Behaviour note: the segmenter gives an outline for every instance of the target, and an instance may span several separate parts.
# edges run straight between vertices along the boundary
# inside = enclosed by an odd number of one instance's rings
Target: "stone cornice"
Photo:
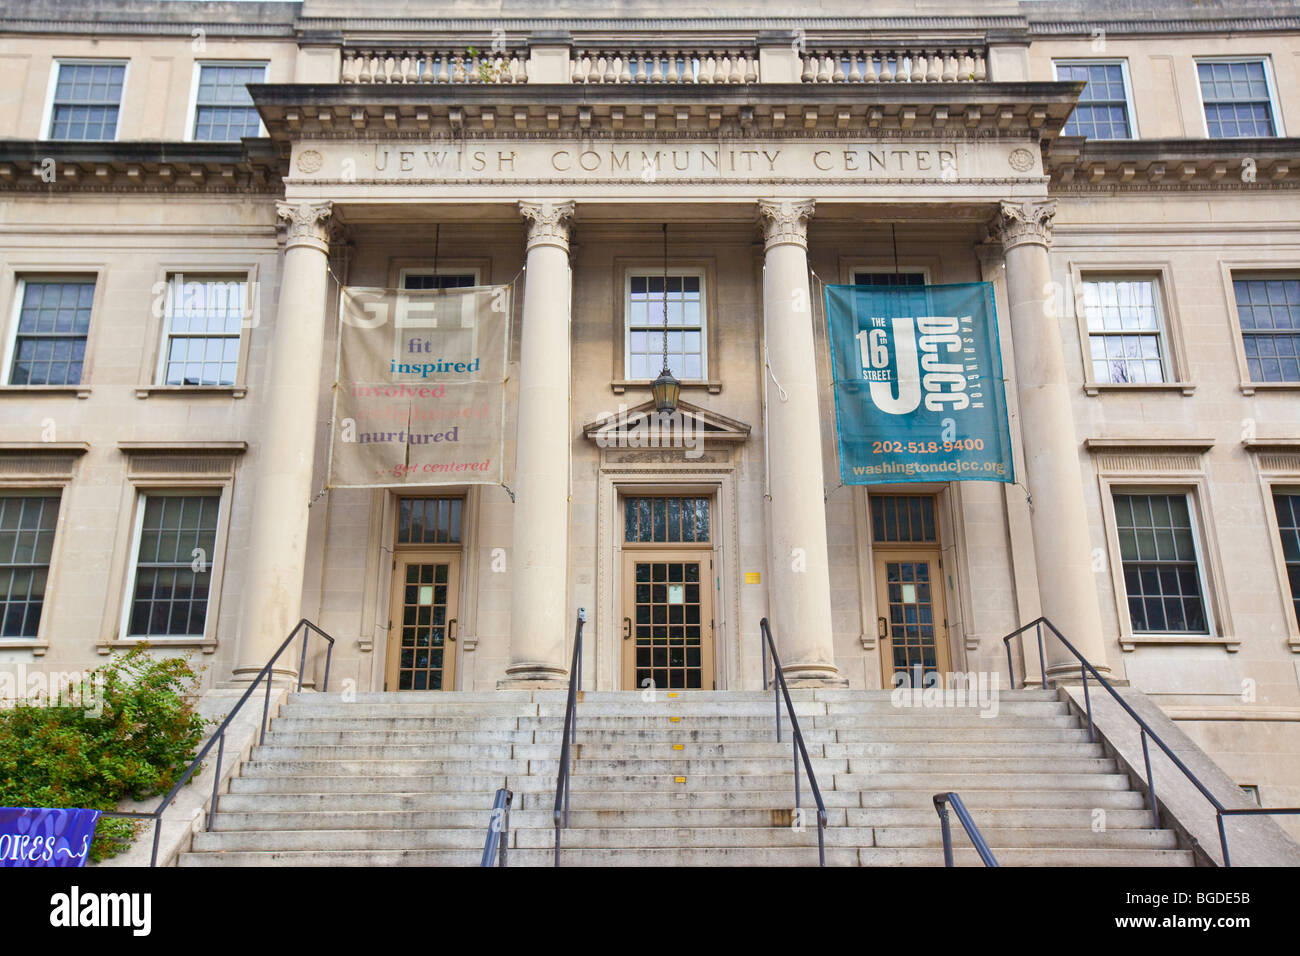
[[[1084,84],[1047,82],[919,84],[806,84],[802,83],[621,85],[617,84],[435,85],[417,84],[251,84],[249,88],[273,140],[290,140],[304,135],[399,134],[403,132],[461,134],[506,129],[521,133],[594,133],[619,130],[708,131],[708,136],[748,135],[755,131],[780,130],[806,135],[822,131],[942,130],[954,136],[1015,133],[1048,138],[1059,134]]]
[[[1111,141],[1089,141],[1076,137],[1059,137],[1045,150],[1044,169],[1050,175],[1052,192],[1166,191],[1170,190],[1295,188],[1300,186],[1300,138],[1184,139],[1158,139]]]
[[[0,191],[36,191],[69,190],[126,192],[245,193],[278,193],[288,164],[280,158],[279,148],[266,139],[249,139],[239,143],[139,142],[80,142],[29,140],[0,140]]]

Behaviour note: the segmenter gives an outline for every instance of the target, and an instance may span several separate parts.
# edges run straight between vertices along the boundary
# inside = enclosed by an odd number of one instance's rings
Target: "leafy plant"
[[[142,644],[91,672],[82,688],[71,688],[55,702],[39,699],[19,702],[12,709],[0,710],[0,805],[111,810],[124,798],[140,800],[169,791],[192,761],[208,721],[194,711],[197,676],[188,659],[179,657],[154,658]],[[89,854],[97,862],[129,848],[141,824],[129,820],[101,819]],[[98,692],[97,706],[83,698],[87,687]],[[69,706],[58,701],[76,700],[75,691],[82,691],[80,706]]]

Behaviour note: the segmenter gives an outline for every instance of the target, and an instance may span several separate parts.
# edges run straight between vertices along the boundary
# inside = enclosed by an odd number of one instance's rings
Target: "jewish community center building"
[[[332,638],[279,657],[270,733],[224,784],[212,824],[175,854],[180,863],[477,862],[494,789],[515,790],[510,862],[552,862],[551,812],[571,677],[579,694],[567,852],[576,863],[818,862],[818,830],[772,823],[791,800],[790,739],[774,740],[770,633],[824,799],[826,863],[942,863],[932,794],[959,790],[1003,863],[1221,864],[1220,820],[1240,861],[1300,862],[1300,816],[1225,818],[1169,765],[1149,793],[1140,733],[1116,701],[1126,700],[1226,806],[1300,806],[1300,1],[1068,0],[785,5],[723,0],[702,7],[568,0],[475,5],[424,0],[213,3],[25,0],[0,7],[0,672],[82,672],[137,644],[194,658],[211,693],[247,687],[303,618]],[[395,808],[393,793],[421,793],[434,824],[392,822],[402,839],[317,820],[295,798],[329,791],[339,812]],[[966,688],[997,714],[944,707],[943,693]]]

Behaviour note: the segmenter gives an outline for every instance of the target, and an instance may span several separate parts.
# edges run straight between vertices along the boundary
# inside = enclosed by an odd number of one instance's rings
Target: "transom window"
[[[400,498],[398,505],[398,543],[418,545],[439,544],[460,544],[462,539],[463,497],[422,497],[418,498]]]
[[[12,385],[78,385],[81,381],[95,288],[95,279],[22,279],[9,380]]]
[[[663,365],[665,280],[667,285],[668,363],[675,375],[682,380],[701,380],[707,376],[706,322],[702,273],[659,275],[634,273],[629,275],[626,314],[626,377],[630,380],[649,380],[657,376]]]
[[[198,64],[199,74],[197,80],[193,138],[198,141],[237,141],[244,137],[255,137],[261,134],[261,121],[246,84],[264,82],[266,75],[266,65],[261,63],[231,64]]]
[[[63,62],[58,64],[50,118],[49,138],[55,140],[91,141],[116,139],[126,68],[124,63],[102,62]]]
[[[707,544],[710,540],[710,499],[706,497],[638,496],[625,498],[625,543],[664,543]]]
[[[1096,278],[1083,280],[1083,306],[1087,326],[1093,377],[1097,382],[1122,384],[1164,382],[1167,364],[1159,290],[1155,279]]]
[[[1202,588],[1200,568],[1187,494],[1116,494],[1113,499],[1125,586],[1132,629],[1140,633],[1158,632],[1209,634],[1209,624]]]
[[[1094,139],[1126,139],[1132,137],[1129,101],[1124,66],[1119,62],[1074,62],[1055,64],[1057,79],[1061,81],[1085,81],[1086,85],[1062,133],[1069,136],[1083,136]]]
[[[177,274],[169,278],[165,315],[165,338],[161,371],[162,381],[168,385],[205,386],[230,386],[236,383],[242,325],[248,313],[247,281],[244,276],[190,278]]]
[[[871,495],[870,500],[872,519],[873,541],[877,543],[934,543],[938,540],[935,519],[935,499],[931,496],[897,495]]]
[[[410,290],[435,290],[455,288],[468,288],[477,285],[477,278],[473,273],[460,274],[406,273],[403,278],[403,288]]]
[[[902,271],[898,272],[882,271],[855,271],[853,275],[854,285],[861,286],[879,287],[886,286],[908,286],[913,287],[925,285],[925,273],[918,271]]]
[[[220,503],[220,494],[173,494],[149,493],[141,496],[138,521],[138,540],[127,626],[127,637],[199,637],[204,636]]]
[[[0,638],[37,638],[50,563],[59,505],[59,496],[0,494]]]
[[[1274,277],[1234,277],[1233,286],[1249,377],[1252,382],[1300,382],[1300,274]]]
[[[1208,133],[1211,138],[1252,137],[1271,137],[1277,135],[1269,83],[1264,60],[1198,62],[1197,67]]]
[[[1300,492],[1274,492],[1274,501],[1293,607],[1297,622],[1300,623]]]

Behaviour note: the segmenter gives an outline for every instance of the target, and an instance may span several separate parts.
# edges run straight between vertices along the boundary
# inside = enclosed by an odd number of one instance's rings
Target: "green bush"
[[[141,800],[167,792],[190,765],[208,722],[194,711],[197,675],[185,657],[154,658],[140,645],[93,671],[87,686],[95,688],[102,683],[102,707],[83,697],[79,706],[48,706],[48,701],[21,702],[10,709],[0,710],[0,806],[113,810],[123,798]],[[131,843],[142,824],[131,821],[105,818],[99,824],[89,853],[96,862],[124,851]],[[59,700],[78,700],[68,694]]]

